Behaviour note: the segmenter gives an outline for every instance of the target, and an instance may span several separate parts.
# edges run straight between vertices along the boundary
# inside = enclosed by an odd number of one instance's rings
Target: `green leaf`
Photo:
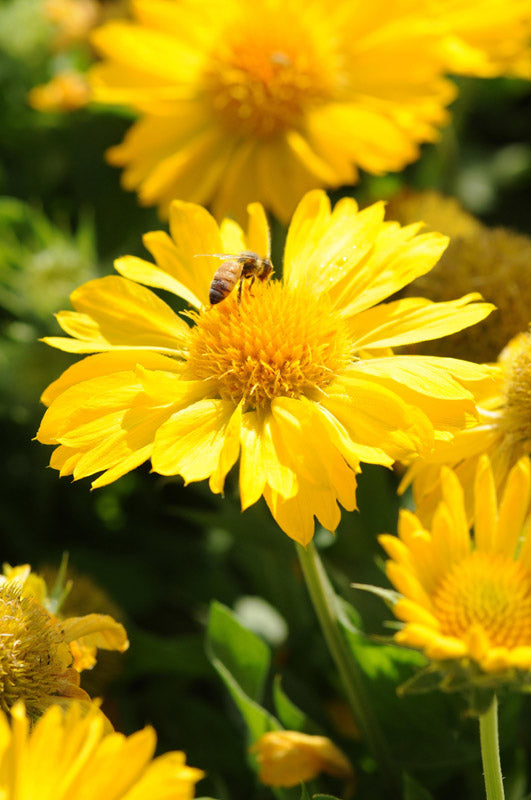
[[[214,601],[211,605],[207,634],[206,648],[208,657],[223,681],[244,719],[249,731],[251,742],[256,741],[264,732],[281,729],[281,724],[256,701],[262,696],[263,687],[267,674],[270,657],[269,649],[259,638],[242,626],[229,609]]]
[[[404,772],[403,778],[404,790],[404,794],[403,796],[404,800],[433,800],[433,795],[424,787],[408,774]]]
[[[270,664],[270,650],[263,640],[243,626],[230,609],[215,601],[211,605],[208,626],[208,647],[213,655],[222,662],[244,692],[255,701],[261,702]]]
[[[277,715],[285,728],[289,730],[302,731],[307,730],[308,726],[308,719],[305,713],[301,710],[288,698],[283,689],[281,683],[281,678],[278,674],[275,678],[273,686],[273,699]]]
[[[307,789],[306,785],[303,783],[301,783],[301,791],[300,800],[311,800],[311,798]]]
[[[312,796],[312,800],[340,800],[340,799],[334,796],[327,794],[315,794]]]
[[[416,672],[426,666],[426,657],[419,652],[391,644],[380,644],[357,632],[343,616],[339,621],[349,647],[364,676],[364,691],[386,735],[396,761],[404,769],[414,771],[424,768],[429,763],[433,771],[447,776],[452,767],[466,763],[476,758],[475,744],[455,736],[450,738],[446,732],[459,723],[458,697],[453,701],[440,691],[433,691],[428,694],[398,694],[398,690]],[[431,680],[428,669],[426,677],[428,684]]]

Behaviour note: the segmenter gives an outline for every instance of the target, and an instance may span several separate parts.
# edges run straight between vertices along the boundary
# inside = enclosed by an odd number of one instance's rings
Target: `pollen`
[[[20,587],[5,584],[0,590],[0,617],[2,621],[0,633],[0,707],[8,711],[17,700],[24,700],[29,715],[35,716],[47,703],[47,698],[60,694],[59,683],[72,661],[71,653],[62,635],[60,624],[31,596],[22,596]]]
[[[343,322],[321,297],[316,304],[315,297],[299,289],[295,292],[275,281],[265,285],[244,285],[240,304],[235,291],[220,303],[207,309],[195,317],[196,325],[192,331],[187,375],[190,379],[211,381],[212,395],[231,400],[236,404],[243,400],[246,409],[264,407],[275,397],[299,398],[304,395],[314,400],[351,361],[351,344]]]
[[[443,580],[433,598],[434,609],[444,635],[465,639],[470,632],[481,628],[488,638],[491,646],[511,648],[531,645],[531,576],[522,563],[499,555],[476,551],[468,557],[456,564],[451,571]]]
[[[334,53],[325,51],[324,37],[317,37],[308,22],[289,14],[285,15],[281,25],[278,13],[271,11],[240,20],[216,45],[203,75],[204,90],[216,115],[228,129],[237,134],[267,138],[281,131],[300,126],[308,109],[333,99],[337,83]]]
[[[508,365],[505,393],[505,401],[501,423],[507,435],[509,435],[514,445],[519,445],[527,450],[531,449],[531,333],[521,336],[521,343]]]

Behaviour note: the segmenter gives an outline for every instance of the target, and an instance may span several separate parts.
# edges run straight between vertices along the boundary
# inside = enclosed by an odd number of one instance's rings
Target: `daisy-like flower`
[[[469,531],[462,486],[453,471],[445,468],[442,473],[442,498],[429,529],[425,529],[418,517],[406,510],[401,511],[398,537],[385,535],[379,539],[391,559],[387,564],[387,575],[400,594],[393,612],[405,625],[394,637],[400,644],[420,649],[441,668],[464,680],[493,687],[502,682],[524,679],[528,681],[531,668],[531,473],[529,457],[523,457],[511,469],[502,495],[497,496],[492,469],[488,457],[483,455],[478,464],[474,484],[475,522],[473,536]]]
[[[82,800],[89,797],[103,800],[189,800],[195,796],[195,785],[205,774],[200,770],[186,765],[185,753],[176,751],[170,752],[153,759],[156,741],[155,731],[150,726],[129,736],[109,731],[104,717],[94,705],[86,714],[75,702],[64,714],[58,706],[53,706],[31,727],[22,702],[13,707],[10,720],[0,711],[0,795],[5,800]]]
[[[73,697],[89,703],[89,695],[80,688],[79,672],[94,665],[96,648],[124,651],[129,646],[126,633],[122,625],[107,615],[96,614],[60,619],[49,610],[50,598],[43,579],[31,571],[28,564],[13,568],[6,565],[0,583],[0,707],[7,711],[19,700],[23,700],[30,716],[35,719],[52,703],[68,704]]]
[[[467,513],[470,520],[474,516],[471,491],[478,462],[483,454],[487,454],[491,461],[495,484],[498,493],[503,490],[510,470],[521,456],[531,454],[531,333],[522,333],[512,339],[500,355],[498,363],[493,372],[494,380],[489,391],[478,402],[478,418],[457,434],[451,442],[437,442],[428,456],[418,460],[409,468],[402,485],[403,490],[412,482],[417,514],[426,522],[430,519],[441,497],[441,486],[440,473],[442,464],[453,468],[467,491]]]
[[[50,463],[64,475],[73,474],[75,480],[102,471],[92,486],[103,486],[150,458],[156,473],[183,476],[186,482],[209,478],[212,492],[222,492],[226,474],[240,457],[240,495],[243,510],[264,496],[276,521],[288,535],[305,545],[313,536],[315,514],[324,527],[334,531],[341,517],[336,500],[347,509],[355,508],[355,475],[362,461],[390,466],[397,457],[430,450],[435,439],[451,437],[474,413],[474,393],[491,380],[488,368],[453,359],[393,355],[391,347],[447,334],[482,319],[493,308],[473,295],[439,305],[420,298],[377,304],[432,267],[446,246],[447,238],[435,233],[418,234],[419,224],[406,227],[385,220],[381,202],[360,212],[352,198],[341,200],[332,212],[327,195],[317,190],[304,197],[291,223],[286,243],[283,280],[272,280],[233,290],[218,304],[208,305],[209,287],[220,261],[204,254],[255,252],[259,258],[269,258],[269,235],[263,207],[252,203],[247,236],[234,221],[225,220],[220,227],[206,209],[176,200],[171,206],[171,238],[164,232],[147,233],[144,241],[158,265],[131,256],[116,260],[117,276],[94,280],[77,289],[71,297],[75,310],[58,314],[59,324],[73,338],[49,337],[47,343],[74,353],[97,353],[72,366],[43,393],[48,408],[36,438],[57,446]],[[188,324],[141,282],[173,292],[191,305]]]
[[[353,776],[352,766],[346,757],[330,739],[323,736],[309,735],[297,731],[279,730],[264,733],[250,750],[256,754],[259,770],[260,781],[268,785],[278,787],[290,787],[299,785],[303,781],[311,780],[323,772],[345,780],[352,780]]]
[[[243,220],[247,203],[258,200],[286,222],[304,193],[314,187],[335,187],[356,182],[358,168],[377,174],[397,170],[418,157],[420,143],[437,139],[437,129],[449,119],[445,107],[455,96],[455,87],[442,77],[446,56],[440,47],[439,22],[408,0],[376,0],[369,4],[320,0],[261,0],[251,4],[243,0],[186,0],[134,0],[134,21],[108,24],[97,30],[91,39],[105,61],[91,70],[95,101],[134,108],[141,115],[122,143],[107,152],[110,163],[125,167],[123,186],[138,193],[141,204],[158,204],[164,215],[174,197],[211,206],[217,219],[227,215]]]

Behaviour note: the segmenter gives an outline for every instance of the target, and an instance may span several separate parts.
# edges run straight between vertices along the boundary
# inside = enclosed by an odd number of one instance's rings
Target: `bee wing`
[[[241,256],[234,254],[232,254],[207,253],[209,254],[195,254],[194,257],[206,257],[210,258],[229,259],[236,259]]]

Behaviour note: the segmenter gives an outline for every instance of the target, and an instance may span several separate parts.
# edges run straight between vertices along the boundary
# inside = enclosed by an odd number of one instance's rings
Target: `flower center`
[[[20,588],[6,585],[0,589],[0,617],[2,621],[0,640],[0,706],[7,711],[18,699],[23,699],[30,715],[42,708],[47,697],[59,694],[59,680],[72,661],[68,645],[62,640],[60,628],[49,614],[33,598],[20,595]]]
[[[508,377],[505,392],[505,403],[502,421],[505,430],[513,439],[514,444],[522,444],[527,451],[531,450],[531,333],[522,338],[522,345],[512,358],[508,368]]]
[[[225,33],[222,42],[218,42],[203,74],[205,91],[215,112],[229,130],[239,135],[253,135],[266,138],[286,129],[300,126],[308,109],[330,99],[334,93],[334,64],[337,58],[326,43],[328,37],[320,36],[319,26],[313,30],[308,20],[304,20],[293,12],[267,8],[234,22]]]
[[[351,345],[344,324],[321,297],[317,303],[314,296],[301,290],[291,291],[279,282],[273,281],[266,285],[244,285],[240,304],[235,289],[226,299],[194,316],[197,324],[192,330],[191,343],[186,374],[188,378],[212,381],[212,395],[232,400],[236,404],[243,400],[247,408],[257,408],[267,405],[272,398],[282,396],[295,398],[315,395],[316,390],[325,389],[351,359]]]
[[[443,634],[461,639],[474,627],[481,626],[493,646],[512,648],[518,646],[531,646],[531,576],[520,562],[511,560],[502,556],[475,551],[453,568],[440,585],[433,599],[436,615],[441,624]]]

